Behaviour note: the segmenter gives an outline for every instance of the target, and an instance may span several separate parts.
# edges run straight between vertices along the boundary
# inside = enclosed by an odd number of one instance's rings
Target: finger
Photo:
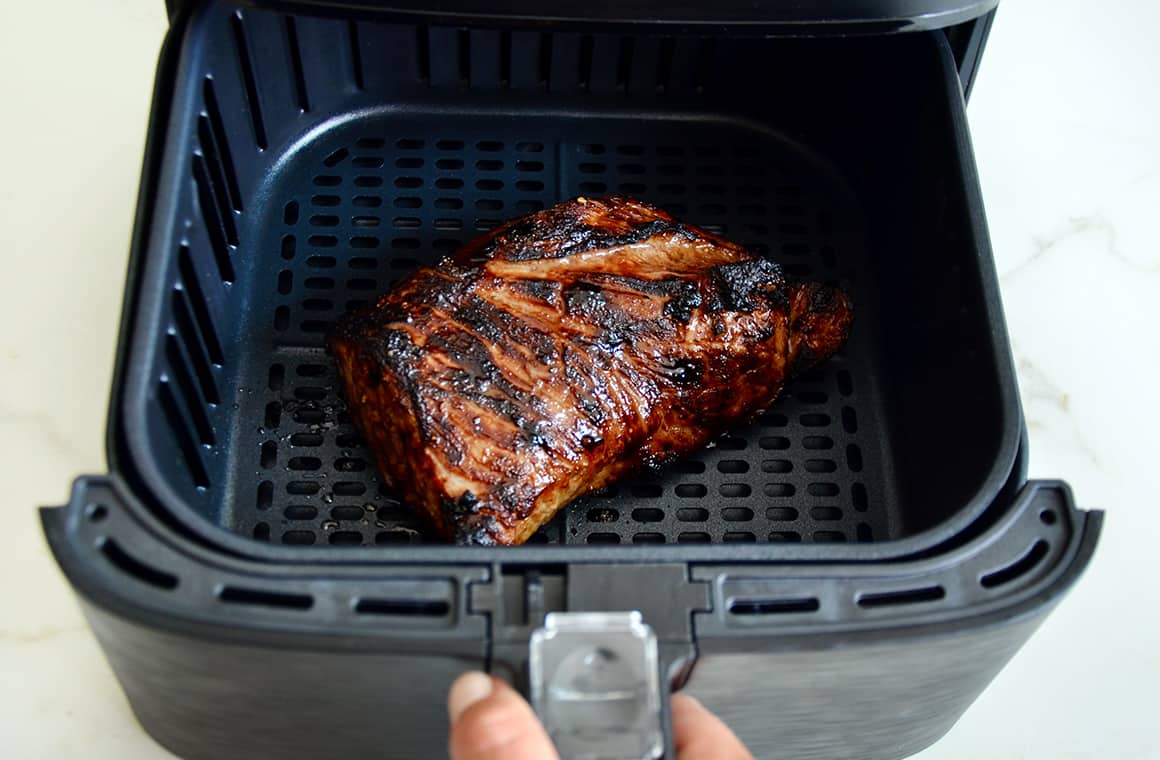
[[[753,756],[727,726],[693,697],[683,694],[675,694],[671,703],[674,744],[678,760],[753,760]]]
[[[516,691],[499,679],[475,671],[459,677],[449,691],[448,708],[451,724],[449,751],[452,760],[558,760],[558,756],[548,736],[529,705]]]

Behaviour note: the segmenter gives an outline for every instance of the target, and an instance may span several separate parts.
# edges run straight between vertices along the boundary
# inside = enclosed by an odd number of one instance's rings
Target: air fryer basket
[[[110,475],[79,478],[68,508],[43,510],[46,535],[143,727],[174,752],[189,758],[433,757],[445,751],[444,695],[451,678],[469,668],[485,669],[528,687],[529,637],[553,614],[579,613],[588,621],[635,611],[656,636],[661,730],[671,689],[697,694],[762,757],[895,759],[929,744],[948,729],[1088,564],[1101,516],[1076,510],[1065,484],[1025,479],[1022,423],[961,98],[990,26],[992,0],[918,0],[901,5],[832,3],[843,23],[789,6],[766,9],[777,23],[804,21],[818,36],[744,34],[720,20],[756,13],[748,3],[666,5],[613,27],[622,3],[560,3],[553,13],[592,13],[588,23],[501,18],[521,6],[448,0],[437,11],[470,26],[445,26],[405,0],[309,0],[328,16],[305,13],[306,0],[259,0],[295,13],[190,0],[175,15],[158,72],[109,419]],[[380,482],[345,410],[323,339],[336,317],[499,222],[578,194],[636,195],[777,259],[792,275],[844,282],[856,304],[855,330],[842,353],[791,385],[773,409],[689,458],[574,503],[524,547],[460,547],[426,541],[422,527]]]
[[[181,76],[188,83],[171,121],[163,189],[173,214],[157,224],[142,284],[125,384],[112,420],[120,464],[184,527],[245,552],[273,546],[390,546],[424,542],[423,525],[383,486],[342,402],[324,337],[340,313],[364,303],[416,266],[433,261],[500,222],[581,194],[629,193],[773,257],[793,275],[845,282],[858,309],[854,333],[843,353],[794,383],[770,412],[689,459],[575,503],[533,539],[548,544],[778,544],[778,556],[792,556],[794,545],[891,542],[929,532],[919,543],[946,538],[974,520],[1012,477],[1021,425],[988,255],[976,236],[977,198],[965,198],[961,114],[954,63],[940,34],[833,40],[751,40],[452,29],[283,15],[217,3],[194,20]]]

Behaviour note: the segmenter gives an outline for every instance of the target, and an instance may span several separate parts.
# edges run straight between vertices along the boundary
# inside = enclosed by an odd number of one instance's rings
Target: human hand
[[[528,702],[502,680],[479,672],[470,672],[461,676],[452,684],[448,698],[448,708],[451,724],[449,750],[452,760],[560,760],[546,732]],[[672,697],[671,712],[677,760],[753,760],[753,756],[725,724],[689,695],[677,694]]]

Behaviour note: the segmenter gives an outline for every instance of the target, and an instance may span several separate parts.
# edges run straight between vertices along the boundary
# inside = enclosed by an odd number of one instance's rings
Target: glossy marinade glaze
[[[462,543],[521,544],[568,502],[637,468],[658,466],[701,447],[725,429],[765,410],[777,397],[786,379],[832,354],[846,341],[853,306],[842,290],[814,283],[790,283],[776,264],[708,232],[677,221],[662,210],[625,197],[572,200],[506,224],[431,267],[418,269],[371,305],[342,319],[330,341],[353,417],[364,434],[384,477],[406,503],[423,513],[442,536]]]

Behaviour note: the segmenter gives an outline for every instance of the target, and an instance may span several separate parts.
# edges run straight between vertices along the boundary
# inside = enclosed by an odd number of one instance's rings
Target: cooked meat
[[[639,201],[611,196],[601,200],[579,198],[508,223],[432,267],[419,269],[369,307],[343,319],[331,340],[349,404],[386,480],[446,538],[476,544],[521,544],[567,503],[637,468],[658,466],[707,444],[717,434],[760,413],[774,401],[786,379],[832,354],[846,339],[853,311],[843,291],[818,284],[790,284],[777,264]]]

